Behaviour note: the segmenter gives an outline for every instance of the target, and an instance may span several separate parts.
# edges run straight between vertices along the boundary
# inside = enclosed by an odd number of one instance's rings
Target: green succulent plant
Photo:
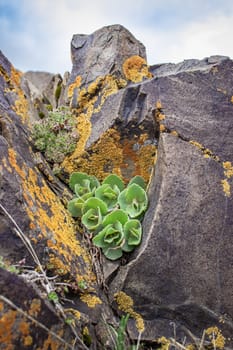
[[[78,197],[83,197],[81,196],[85,195],[89,193],[91,196],[93,193],[100,184],[96,177],[94,176],[87,175],[86,173],[78,172],[73,172],[70,178],[69,185],[70,187],[75,193]]]
[[[139,245],[141,242],[142,233],[142,229],[140,221],[136,219],[133,219],[129,220],[125,223],[124,228],[125,242],[122,248],[124,252],[130,252],[135,249],[135,247]]]
[[[107,258],[111,260],[115,260],[121,257],[123,253],[122,248],[124,244],[124,236],[123,225],[127,222],[128,218],[127,214],[121,209],[117,209],[109,214],[105,217],[102,224],[103,228],[93,239],[93,243],[98,247],[102,248],[104,254]]]
[[[90,233],[94,234],[92,241],[94,245],[101,248],[103,253],[108,259],[113,260],[120,259],[124,252],[131,252],[141,243],[142,235],[142,227],[140,222],[148,205],[147,195],[145,191],[146,187],[146,183],[142,177],[136,176],[131,180],[126,188],[121,178],[114,174],[107,176],[101,184],[95,176],[91,176],[85,173],[77,172],[71,175],[69,185],[76,195],[68,204],[68,209],[73,217],[80,217],[82,223]]]
[[[90,199],[91,193],[87,193],[80,197],[76,197],[69,201],[68,204],[68,209],[72,216],[76,218],[82,216],[82,208],[85,202],[89,197]]]
[[[120,208],[126,211],[131,218],[136,218],[140,216],[147,208],[148,202],[147,196],[145,191],[142,187],[135,183],[131,183],[127,188],[121,192],[118,198],[118,202],[120,206]]]
[[[124,188],[124,184],[122,180],[116,175],[112,174],[107,177],[103,182],[103,184],[99,187],[97,189],[95,193],[95,196],[103,200],[107,204],[108,208],[108,209],[112,209],[117,205],[118,197],[120,193]]]
[[[145,191],[147,186],[145,182],[145,181],[141,176],[137,175],[138,176],[133,177],[130,181],[128,185],[128,186],[134,183],[138,185],[144,189]]]
[[[90,197],[92,198],[87,199],[83,205],[82,208],[82,220],[81,218],[82,223],[87,229],[91,231],[95,231],[102,223],[104,215],[106,215],[108,209],[106,204],[101,200],[98,198]]]

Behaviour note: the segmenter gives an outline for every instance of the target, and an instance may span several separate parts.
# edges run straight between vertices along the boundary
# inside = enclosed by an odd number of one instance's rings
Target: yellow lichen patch
[[[152,78],[153,76],[149,71],[148,66],[145,59],[137,55],[133,56],[132,56],[125,60],[123,64],[123,72],[126,78],[131,81],[135,83],[140,82],[145,78]]]
[[[67,95],[69,99],[72,98],[73,94],[75,88],[79,88],[81,84],[82,80],[81,76],[77,76],[75,80],[71,85],[70,83],[67,93]]]
[[[105,132],[99,140],[94,146],[90,148],[89,153],[84,152],[82,156],[80,156],[78,160],[68,164],[68,171],[82,171],[91,174],[95,175],[100,181],[105,177],[111,172],[112,172],[121,176],[120,167],[122,160],[122,150],[119,144],[120,136],[118,132],[114,129],[110,129],[106,132]],[[65,169],[67,170],[67,166]]]
[[[177,137],[178,136],[179,136],[178,132],[175,130],[174,130],[170,132],[170,134]]]
[[[120,310],[130,315],[130,317],[134,318],[136,322],[136,326],[138,330],[139,334],[143,332],[145,328],[144,321],[142,317],[139,313],[135,312],[133,308],[134,304],[134,303],[131,297],[126,294],[125,292],[121,291],[117,293],[115,293],[114,297],[118,305],[119,310]]]
[[[156,103],[156,108],[159,110],[163,109],[162,108],[162,104],[160,100],[159,99]]]
[[[218,156],[214,155],[214,153],[209,149],[204,146],[198,142],[193,140],[192,140],[190,141],[189,142],[189,143],[198,148],[203,154],[204,158],[211,158],[216,161],[219,162],[220,160]]]
[[[169,350],[171,343],[171,341],[165,337],[163,336],[159,338],[155,341],[160,345],[159,348],[161,350]]]
[[[215,326],[216,327],[211,327],[205,330],[205,334],[208,336],[211,341],[212,345],[213,345],[214,349],[223,349],[225,345],[225,338],[222,334],[220,329],[219,328]]]
[[[33,344],[33,338],[29,335],[24,338],[24,343],[23,341],[24,345],[25,346],[29,346]]]
[[[76,113],[77,115],[77,131],[80,137],[77,143],[75,151],[69,156],[65,158],[62,164],[62,168],[64,168],[66,172],[70,173],[76,170],[76,165],[79,161],[79,157],[83,155],[87,141],[91,135],[91,131],[92,127],[91,120],[92,115],[100,111],[106,99],[111,95],[126,85],[126,81],[122,79],[118,79],[111,75],[107,75],[103,77],[99,77],[86,88],[78,89],[78,96]]]
[[[223,191],[228,198],[231,194],[231,190],[230,185],[227,179],[223,179],[222,181],[221,179],[222,188],[223,186]]]
[[[157,123],[158,122],[160,122],[165,119],[165,115],[161,113],[157,113],[156,116]]]
[[[12,108],[16,113],[18,115],[21,117],[23,123],[27,122],[28,123],[29,122],[28,107],[28,103],[25,96],[24,97],[24,93],[20,86],[20,84],[22,73],[18,71],[12,66],[11,71],[11,80],[14,86],[14,89],[18,96],[18,98],[15,102],[14,106]]]
[[[233,175],[233,167],[231,163],[232,162],[227,161],[225,162],[223,162],[223,168],[225,169],[224,174],[227,178],[231,178]]]
[[[70,308],[68,308],[64,310],[65,312],[65,313],[69,314],[70,312],[73,316],[74,315],[75,318],[79,320],[81,319],[81,313],[76,309]]]
[[[166,132],[166,128],[164,124],[160,124],[159,128],[160,130],[160,132]]]
[[[231,102],[233,103],[233,95],[231,98]]]
[[[102,304],[102,302],[99,297],[95,296],[97,295],[86,294],[82,294],[80,297],[81,301],[85,303],[90,308],[94,308],[98,305]]]
[[[50,263],[58,273],[62,270],[68,273],[72,273],[75,277],[83,279],[88,284],[95,282],[95,277],[91,267],[91,263],[89,255],[76,238],[76,234],[73,220],[58,198],[50,189],[44,180],[38,177],[36,169],[29,168],[27,169],[24,163],[18,164],[16,153],[13,149],[9,149],[8,160],[13,170],[20,176],[22,183],[22,193],[25,203],[25,209],[30,220],[30,227],[35,228],[36,236],[33,236],[35,243],[41,238],[49,242],[50,254]]]
[[[8,151],[8,160],[12,168],[15,169],[16,173],[23,179],[25,179],[26,175],[25,171],[22,166],[18,165],[16,158],[16,153],[14,149],[13,148],[9,148]]]

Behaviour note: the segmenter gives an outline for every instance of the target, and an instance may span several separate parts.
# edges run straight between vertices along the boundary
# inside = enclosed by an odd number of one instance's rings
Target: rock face
[[[61,100],[70,105],[77,118],[77,130],[80,136],[73,154],[67,156],[61,165],[62,171],[59,177],[66,182],[73,171],[82,171],[96,176],[101,180],[110,173],[121,175],[126,183],[135,175],[142,175],[148,183],[149,207],[143,220],[143,241],[136,250],[119,261],[111,263],[104,259],[101,274],[95,270],[96,274],[108,289],[108,297],[114,311],[130,313],[131,318],[127,327],[132,339],[137,339],[139,330],[144,341],[174,336],[174,331],[179,341],[191,333],[200,338],[204,329],[217,326],[227,340],[225,346],[233,347],[233,300],[232,295],[233,203],[232,199],[233,159],[233,61],[227,57],[215,56],[200,60],[187,60],[177,65],[169,64],[147,67],[145,49],[123,26],[116,25],[102,28],[91,35],[74,35],[71,45],[73,68]],[[39,161],[29,143],[28,102],[20,87],[20,76],[4,56],[0,54],[1,78],[0,100],[1,116],[0,154],[1,158],[1,203],[31,240],[44,266],[76,283],[83,280],[88,286],[86,293],[80,292],[74,299],[76,308],[89,317],[91,331],[101,333],[101,325],[98,321],[102,313],[113,316],[96,281],[92,268],[93,259],[75,234],[75,226],[63,204],[69,197],[69,192],[64,183],[57,180],[42,157]],[[25,246],[15,233],[15,226],[9,216],[1,209],[0,242],[0,255],[12,264],[25,257],[32,262]],[[89,348],[98,349],[96,339]],[[106,346],[103,336],[99,341]],[[88,310],[94,305],[95,313]],[[222,339],[217,330],[215,335]]]
[[[78,34],[73,36],[71,43],[71,54],[73,66],[71,74],[71,81],[73,82],[79,74],[82,76],[82,84],[87,85],[93,82],[100,76],[111,74],[115,75],[119,77],[122,76],[122,66],[126,58],[136,55],[146,59],[146,53],[144,45],[139,42],[127,29],[119,25],[114,25],[112,26],[105,27],[89,35],[82,35]]]

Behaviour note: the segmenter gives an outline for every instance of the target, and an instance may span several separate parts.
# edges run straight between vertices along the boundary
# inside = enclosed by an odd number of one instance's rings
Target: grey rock
[[[232,101],[233,63],[229,58],[218,59],[214,58],[209,65],[192,61],[185,69],[171,73],[170,69],[163,75],[137,85],[139,90],[136,96],[144,95],[146,108],[140,116],[139,121],[154,112],[156,124],[155,132],[158,138],[158,157],[149,191],[149,208],[144,218],[143,227],[144,236],[142,244],[132,255],[129,262],[118,270],[117,275],[110,285],[110,294],[112,298],[117,291],[122,290],[132,297],[136,310],[144,317],[146,328],[144,335],[145,339],[162,336],[173,337],[174,333],[172,323],[176,326],[178,335],[182,338],[184,327],[200,338],[204,329],[214,324],[222,329],[225,336],[230,338],[233,333],[233,305],[231,296],[233,283],[232,273],[233,261],[230,251],[233,247],[233,224],[232,215],[233,207],[232,194],[225,192],[223,185],[225,181],[232,187],[232,173],[227,175],[225,165],[233,165],[233,121],[232,117],[233,109]],[[128,119],[138,117],[133,108],[122,114]],[[120,105],[127,105],[127,92],[134,87],[128,87],[124,93]],[[219,321],[224,314],[226,319],[224,325]],[[137,104],[137,97],[131,103],[132,108]],[[137,333],[131,329],[131,335],[137,337]],[[156,101],[160,101],[160,107],[155,107]],[[228,344],[232,344],[232,339]]]
[[[70,79],[70,83],[73,82],[78,75],[82,75],[82,86],[86,86],[100,76],[104,76],[108,74],[113,74],[119,77],[122,77],[122,65],[125,59],[136,54],[146,59],[146,54],[145,47],[126,29],[122,26],[117,24],[118,25],[107,26],[100,29],[90,35],[83,35],[77,34],[73,36],[71,43],[71,54],[73,66]]]

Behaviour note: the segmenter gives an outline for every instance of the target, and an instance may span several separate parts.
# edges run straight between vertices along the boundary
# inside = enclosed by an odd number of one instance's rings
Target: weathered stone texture
[[[179,340],[190,332],[201,338],[203,330],[211,326],[218,326],[226,338],[228,347],[233,345],[232,251],[233,247],[233,208],[232,195],[233,173],[233,61],[226,57],[214,56],[201,60],[188,60],[176,65],[169,64],[147,67],[145,49],[123,26],[116,25],[103,28],[90,35],[74,35],[71,45],[73,67],[67,86],[63,87],[61,101],[69,103],[77,117],[77,130],[80,136],[73,154],[66,157],[62,164],[61,178],[67,181],[72,171],[83,171],[97,176],[100,180],[110,173],[121,175],[126,182],[135,175],[142,175],[148,183],[150,203],[143,222],[143,242],[134,252],[115,264],[108,264],[106,260],[104,270],[109,289],[108,297],[117,310],[116,295],[120,296],[125,305],[118,305],[118,310],[131,313],[129,328],[131,336],[137,338],[138,334],[135,324],[142,330],[145,326],[142,339],[157,339],[162,336],[174,337],[174,325]],[[28,129],[27,102],[19,86],[20,79],[4,56],[0,55],[1,73],[0,101],[1,105],[1,201],[34,243],[36,248],[49,251],[47,258],[58,270],[80,278],[95,286],[89,255],[76,239],[73,223],[67,212],[50,187],[59,194],[64,186],[53,178],[46,182],[35,163],[28,141]],[[1,219],[0,232],[3,244],[0,253],[11,261],[22,258],[23,245],[15,235],[10,220],[5,216]],[[94,323],[100,318],[102,305],[94,291],[93,299],[91,295],[75,302],[86,313],[84,305],[98,304],[99,308],[93,317]]]
[[[146,59],[146,53],[144,45],[137,40],[127,29],[120,25],[114,25],[102,28],[90,35],[77,34],[73,36],[71,43],[71,53],[73,65],[71,75],[71,83],[75,80],[78,75],[82,75],[82,84],[86,86],[97,79],[100,76],[104,76],[108,74],[116,75],[118,78],[123,77],[122,70],[122,66],[126,58],[136,55]]]

